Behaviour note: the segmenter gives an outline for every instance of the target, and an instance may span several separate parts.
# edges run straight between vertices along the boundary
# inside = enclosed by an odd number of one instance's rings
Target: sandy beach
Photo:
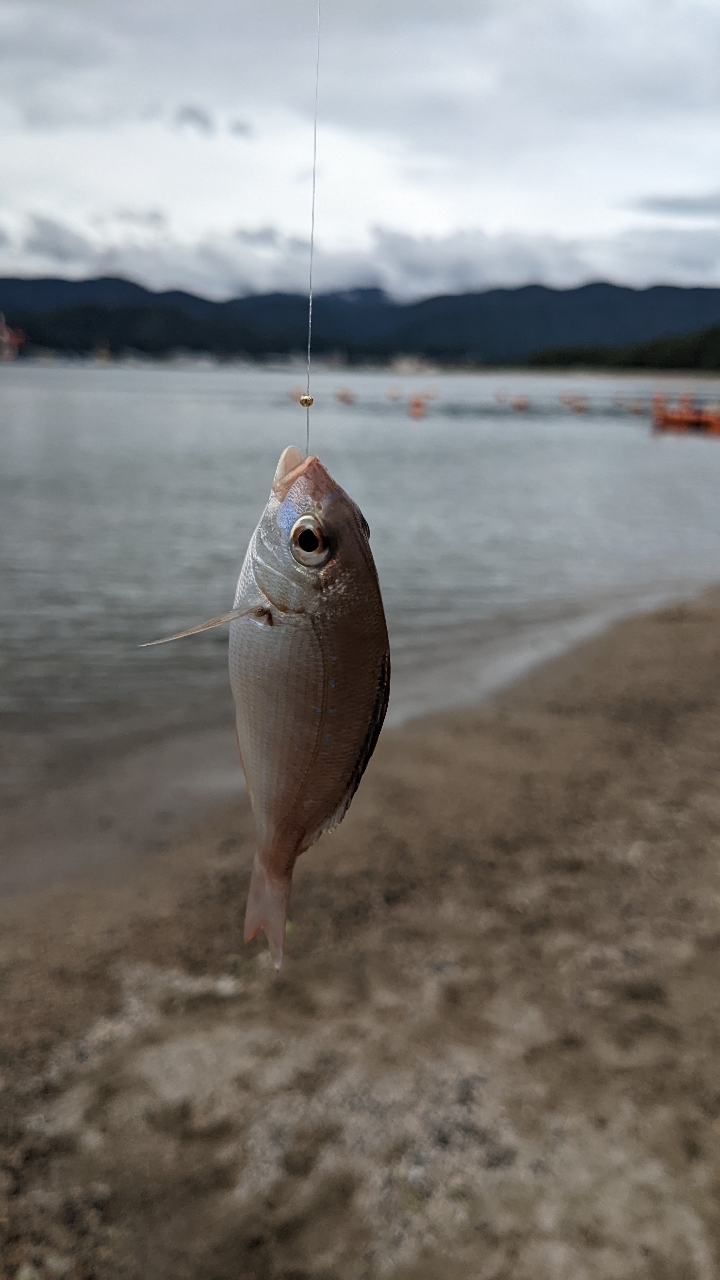
[[[269,966],[264,942],[242,947],[241,925],[253,846],[251,814],[243,796],[143,860],[117,861],[57,890],[10,896],[0,909],[3,1015],[0,1030],[0,1276],[12,1280],[375,1280],[714,1280],[720,1269],[720,1021],[716,1008],[720,966],[720,591],[697,601],[628,620],[544,666],[480,709],[437,715],[385,733],[344,825],[301,859],[296,870],[285,966],[278,976]]]

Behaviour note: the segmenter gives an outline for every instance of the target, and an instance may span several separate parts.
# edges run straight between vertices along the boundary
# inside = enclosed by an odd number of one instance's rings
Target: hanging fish
[[[389,642],[377,575],[368,540],[370,531],[359,509],[314,456],[305,457],[292,445],[280,457],[268,503],[251,539],[240,574],[233,611],[180,634],[190,635],[230,621],[229,661],[240,754],[256,822],[258,850],[255,855],[245,921],[245,942],[264,930],[276,969],[282,961],[292,874],[296,858],[343,819],[375,747],[387,708],[390,674]]]

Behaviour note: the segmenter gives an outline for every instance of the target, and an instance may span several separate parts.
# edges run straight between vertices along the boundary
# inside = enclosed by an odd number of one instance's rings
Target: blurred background
[[[719,423],[713,371],[720,370],[720,188],[713,187],[718,142],[720,13],[711,3],[457,3],[326,4],[321,31],[313,446],[367,512],[390,620],[394,667],[392,720],[472,700],[610,617],[714,580],[720,539],[715,499],[719,452],[712,439],[650,437],[653,396],[660,391],[697,435]],[[3,859],[6,886],[84,859],[159,842],[200,805],[237,790],[222,632],[142,654],[138,642],[225,610],[280,449],[304,430],[298,392],[306,330],[316,11],[312,4],[147,3],[4,3],[0,108],[5,150],[0,202],[1,393],[5,747],[0,784],[16,833]],[[51,820],[39,845],[37,800],[124,761],[128,780]],[[128,822],[124,795],[138,796],[138,773],[126,761],[140,749],[150,792]],[[59,856],[56,832],[70,822],[74,855]],[[201,770],[190,736],[204,734]]]
[[[720,5],[698,0],[322,0],[311,447],[366,515],[386,606],[394,667],[387,729],[346,822],[298,866],[286,971],[277,979],[260,944],[243,950],[240,930],[254,837],[237,756],[223,629],[154,649],[137,646],[230,609],[242,560],[284,446],[303,443],[316,22],[316,0],[0,0],[0,717],[0,977],[0,1280],[443,1280],[714,1280],[719,1273],[720,1082],[717,1076],[718,882],[718,594],[692,600],[720,578]]]
[[[326,4],[323,9],[315,276],[316,400],[313,445],[368,515],[391,626],[394,669],[392,719],[470,701],[611,616],[715,579],[720,530],[715,501],[718,450],[710,439],[651,439],[652,394],[676,397],[713,424],[720,358],[720,190],[712,183],[720,141],[720,16],[714,4],[648,0],[626,3],[461,3]],[[127,758],[143,749],[142,777],[156,777],[121,846],[158,842],[206,796],[213,802],[238,787],[221,632],[147,654],[136,644],[226,608],[279,451],[305,428],[297,401],[306,329],[316,12],[313,4],[119,4],[7,2],[0,6],[4,164],[0,196],[0,412],[5,634],[3,665],[4,752],[0,783],[16,827],[0,874],[8,885],[37,865],[24,843],[38,828],[37,798],[125,760],[129,776],[96,830],[97,794],[87,795],[88,848],[117,850],[118,805],[141,784]],[[60,866],[54,817],[41,844],[42,879]],[[198,769],[191,735],[204,734],[204,768]]]

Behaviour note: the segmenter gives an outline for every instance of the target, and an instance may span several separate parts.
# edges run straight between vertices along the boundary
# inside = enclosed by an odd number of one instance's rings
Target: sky
[[[377,285],[399,300],[532,282],[567,288],[597,278],[642,287],[657,283],[720,285],[720,0],[322,0],[315,280],[320,291]],[[117,274],[157,289],[181,287],[214,298],[307,287],[317,0],[0,0],[0,275],[84,277]]]

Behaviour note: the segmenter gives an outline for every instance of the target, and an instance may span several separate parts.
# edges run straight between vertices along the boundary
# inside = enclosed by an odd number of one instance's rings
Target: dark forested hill
[[[602,367],[606,368],[720,371],[720,325],[715,325],[694,333],[666,336],[622,347],[578,347],[544,350],[530,357],[528,362],[537,367]]]
[[[378,289],[361,289],[317,296],[314,311],[314,344],[317,354],[339,352],[354,360],[410,354],[448,362],[517,363],[548,350],[618,348],[666,337],[700,331],[720,322],[720,289],[661,286],[641,290],[595,282],[575,289],[557,290],[538,285],[435,297],[408,304],[395,303]],[[101,346],[116,352],[135,350],[158,356],[178,350],[205,351],[226,355],[245,353],[258,356],[302,351],[306,341],[307,301],[303,295],[276,293],[215,302],[181,291],[153,292],[124,279],[105,278],[83,281],[0,278],[0,307],[10,324],[25,329],[28,349],[47,348],[70,352],[87,352]]]

